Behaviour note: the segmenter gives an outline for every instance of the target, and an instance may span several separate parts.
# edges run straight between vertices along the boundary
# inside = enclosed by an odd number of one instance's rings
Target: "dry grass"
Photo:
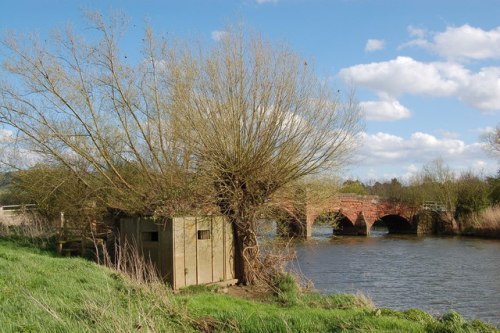
[[[470,234],[485,237],[500,238],[500,205],[496,205],[487,208],[479,213],[475,213],[465,218],[460,221],[462,231],[466,234]]]
[[[41,247],[49,247],[52,245],[58,230],[46,219],[39,215],[36,211],[30,210],[22,210],[22,211],[12,216],[0,216],[0,237],[22,239],[25,243],[29,243]]]
[[[150,285],[163,284],[163,281],[159,272],[153,262],[142,254],[136,242],[130,242],[126,239],[122,242],[114,242],[113,255],[111,255],[105,245],[105,244],[95,242],[94,245],[98,263],[103,265],[129,277],[133,281],[138,284],[142,285],[146,284]]]
[[[275,293],[279,292],[276,285],[276,278],[285,274],[291,274],[299,288],[307,285],[306,280],[302,275],[296,272],[290,272],[289,267],[289,263],[296,258],[296,252],[292,238],[286,239],[277,238],[265,241],[260,246],[260,252],[257,283],[263,288],[269,292]]]

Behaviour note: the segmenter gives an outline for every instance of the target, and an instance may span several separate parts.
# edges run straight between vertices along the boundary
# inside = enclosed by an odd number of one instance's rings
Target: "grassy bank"
[[[410,310],[403,312],[376,308],[364,298],[352,295],[341,295],[323,296],[313,293],[301,295],[289,288],[283,288],[283,293],[258,301],[245,299],[215,292],[206,288],[192,288],[175,295],[162,285],[155,284],[151,285],[140,284],[114,271],[79,258],[60,258],[47,251],[9,240],[0,240],[0,332],[193,332],[197,331],[244,332],[500,332],[496,328],[477,321],[466,322],[461,316],[452,312],[440,318],[435,318],[419,310]]]

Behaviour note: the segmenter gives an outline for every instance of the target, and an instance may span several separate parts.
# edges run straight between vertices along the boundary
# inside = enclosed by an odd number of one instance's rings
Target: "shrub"
[[[278,273],[273,277],[272,284],[273,290],[279,302],[284,304],[293,305],[297,303],[300,290],[297,282],[295,278],[292,274],[283,272],[284,273]]]

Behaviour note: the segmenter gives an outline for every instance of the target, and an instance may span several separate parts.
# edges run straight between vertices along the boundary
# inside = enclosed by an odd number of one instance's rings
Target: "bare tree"
[[[208,52],[201,53],[190,63],[193,73],[185,83],[187,95],[183,100],[181,126],[192,143],[193,155],[202,176],[213,188],[216,206],[233,222],[236,245],[237,276],[243,283],[251,283],[256,280],[260,270],[259,251],[255,232],[260,210],[279,189],[306,176],[342,165],[352,148],[359,126],[360,115],[357,104],[352,98],[342,103],[326,85],[319,80],[308,62],[287,48],[273,46],[257,37],[247,37],[238,30],[226,33],[219,44]]]
[[[353,97],[343,101],[323,82],[317,78],[311,65],[288,48],[274,46],[256,37],[248,37],[239,30],[228,32],[221,41],[211,48],[182,47],[174,43],[158,42],[149,29],[145,35],[142,61],[133,66],[118,47],[125,22],[121,16],[115,16],[107,23],[96,13],[90,15],[90,21],[99,38],[88,41],[67,29],[46,43],[35,38],[21,39],[11,36],[2,41],[7,55],[2,75],[5,79],[0,84],[0,122],[17,130],[20,145],[49,161],[72,171],[83,185],[94,189],[108,206],[129,212],[164,216],[196,210],[211,211],[213,206],[232,221],[236,243],[236,274],[242,283],[253,283],[257,278],[261,265],[255,229],[259,213],[277,191],[306,176],[341,166],[345,163],[359,129],[360,112]]]
[[[448,212],[454,212],[457,199],[456,174],[446,165],[442,159],[436,159],[423,166],[421,172],[417,175],[413,185],[421,191],[422,200],[431,200],[436,201],[445,206]]]
[[[495,156],[500,156],[500,125],[497,125],[495,129],[492,131],[484,135],[482,139],[486,144],[486,149],[490,152]]]
[[[168,67],[159,65],[162,59],[173,57],[174,52],[156,44],[151,32],[147,31],[144,40],[143,61],[134,66],[127,63],[126,55],[120,52],[118,45],[126,22],[122,16],[116,15],[106,23],[98,13],[89,13],[89,22],[98,39],[89,41],[73,33],[70,28],[55,33],[52,39],[44,42],[35,37],[18,38],[14,35],[7,36],[2,42],[6,56],[0,86],[0,122],[15,130],[18,146],[37,155],[39,160],[62,165],[73,172],[84,185],[101,194],[109,206],[129,212],[163,215],[190,209],[195,193],[190,190],[193,180],[189,176],[185,148],[176,137],[177,133],[171,121],[172,102],[176,87],[172,82],[179,71],[177,62],[171,60]]]

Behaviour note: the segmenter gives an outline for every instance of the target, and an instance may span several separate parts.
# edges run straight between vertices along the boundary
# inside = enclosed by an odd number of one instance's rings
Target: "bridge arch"
[[[293,237],[305,234],[307,226],[306,219],[304,215],[299,213],[293,212],[289,210],[281,208],[276,208],[273,212],[273,218],[276,223],[276,231],[277,235],[285,237]]]
[[[379,234],[386,234],[389,232],[387,224],[387,222],[381,219],[377,219],[376,221],[372,223],[369,230],[369,234],[371,235],[372,233]]]
[[[349,218],[344,215],[340,213],[339,212],[339,216],[337,218],[336,224],[334,228],[334,234],[343,235],[358,235],[358,231],[354,223]]]
[[[358,231],[356,227],[354,222],[349,219],[346,215],[339,211],[331,211],[318,215],[314,221],[314,224],[321,224],[327,223],[331,224],[333,230],[333,234],[340,235],[357,235]]]
[[[400,215],[396,214],[388,214],[378,219],[380,220],[379,224],[385,224],[390,234],[407,234],[414,233],[414,228],[411,222],[406,218]]]

